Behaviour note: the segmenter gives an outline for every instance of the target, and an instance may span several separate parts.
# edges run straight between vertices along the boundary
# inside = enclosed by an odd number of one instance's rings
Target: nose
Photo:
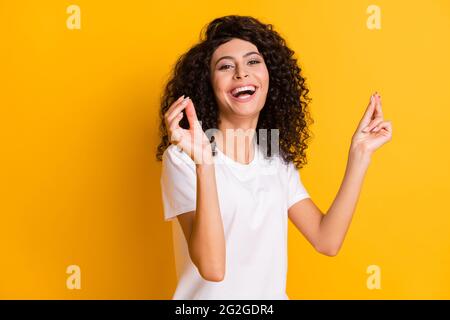
[[[235,77],[235,79],[241,79],[245,77],[248,77],[248,73],[244,68],[238,67],[240,68],[236,68]]]

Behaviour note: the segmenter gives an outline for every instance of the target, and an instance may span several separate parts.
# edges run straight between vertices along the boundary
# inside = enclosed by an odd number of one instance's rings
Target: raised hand
[[[384,144],[392,139],[392,126],[391,121],[384,121],[381,103],[381,96],[376,92],[371,96],[369,104],[362,119],[359,124],[357,129],[352,138],[352,147],[360,148],[365,151],[372,153]]]
[[[192,100],[188,97],[183,99],[184,95],[171,104],[164,117],[168,133],[170,142],[176,145],[189,155],[196,164],[208,164],[212,163],[212,153],[210,141],[202,129],[201,125],[198,120]],[[183,116],[183,109],[186,109],[186,113],[190,128],[186,129],[180,127],[179,124]]]

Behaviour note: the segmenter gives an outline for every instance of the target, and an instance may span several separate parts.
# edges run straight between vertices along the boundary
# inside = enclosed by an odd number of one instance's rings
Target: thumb
[[[190,129],[194,129],[192,128],[199,126],[198,120],[195,109],[193,103],[191,99],[189,99],[185,110],[190,127]]]
[[[370,102],[365,112],[363,117],[360,122],[358,128],[358,130],[362,130],[364,128],[369,124],[371,120],[375,110],[376,102],[373,94],[370,99]]]

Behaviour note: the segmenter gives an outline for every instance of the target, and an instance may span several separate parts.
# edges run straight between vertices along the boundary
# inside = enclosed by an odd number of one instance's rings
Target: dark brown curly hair
[[[301,168],[307,163],[305,151],[308,147],[306,141],[312,136],[308,126],[314,122],[307,107],[311,99],[307,96],[309,91],[301,74],[301,69],[297,63],[297,59],[293,57],[294,51],[287,47],[286,42],[273,28],[272,24],[264,24],[252,17],[246,16],[231,15],[215,19],[206,26],[206,36],[203,28],[200,37],[200,42],[192,47],[189,51],[180,56],[172,71],[172,75],[166,86],[161,98],[160,121],[160,129],[161,141],[157,148],[157,160],[161,161],[163,153],[170,144],[167,130],[164,120],[164,115],[170,105],[182,95],[189,96],[194,104],[197,115],[204,131],[211,129],[218,128],[218,108],[210,79],[210,62],[212,55],[217,47],[235,38],[248,41],[255,45],[264,58],[269,74],[269,86],[266,101],[259,115],[256,132],[260,129],[266,129],[268,133],[266,138],[262,138],[257,134],[257,142],[260,146],[263,142],[267,147],[267,156],[271,156],[270,129],[279,129],[279,153],[282,159],[287,163],[292,161],[297,169]],[[189,126],[185,113],[179,126],[188,130]]]

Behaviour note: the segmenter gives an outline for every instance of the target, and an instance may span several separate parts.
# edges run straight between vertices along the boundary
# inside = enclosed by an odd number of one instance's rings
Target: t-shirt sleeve
[[[288,187],[288,209],[293,205],[301,200],[306,198],[310,198],[310,196],[303,184],[300,177],[299,171],[295,167],[294,162],[290,162],[287,169],[288,183],[287,181]]]
[[[171,144],[165,151],[162,158],[161,185],[164,215],[164,220],[169,221],[173,219],[178,215],[187,212],[196,210],[196,173],[195,164],[191,158],[186,153],[179,151],[177,146]]]

